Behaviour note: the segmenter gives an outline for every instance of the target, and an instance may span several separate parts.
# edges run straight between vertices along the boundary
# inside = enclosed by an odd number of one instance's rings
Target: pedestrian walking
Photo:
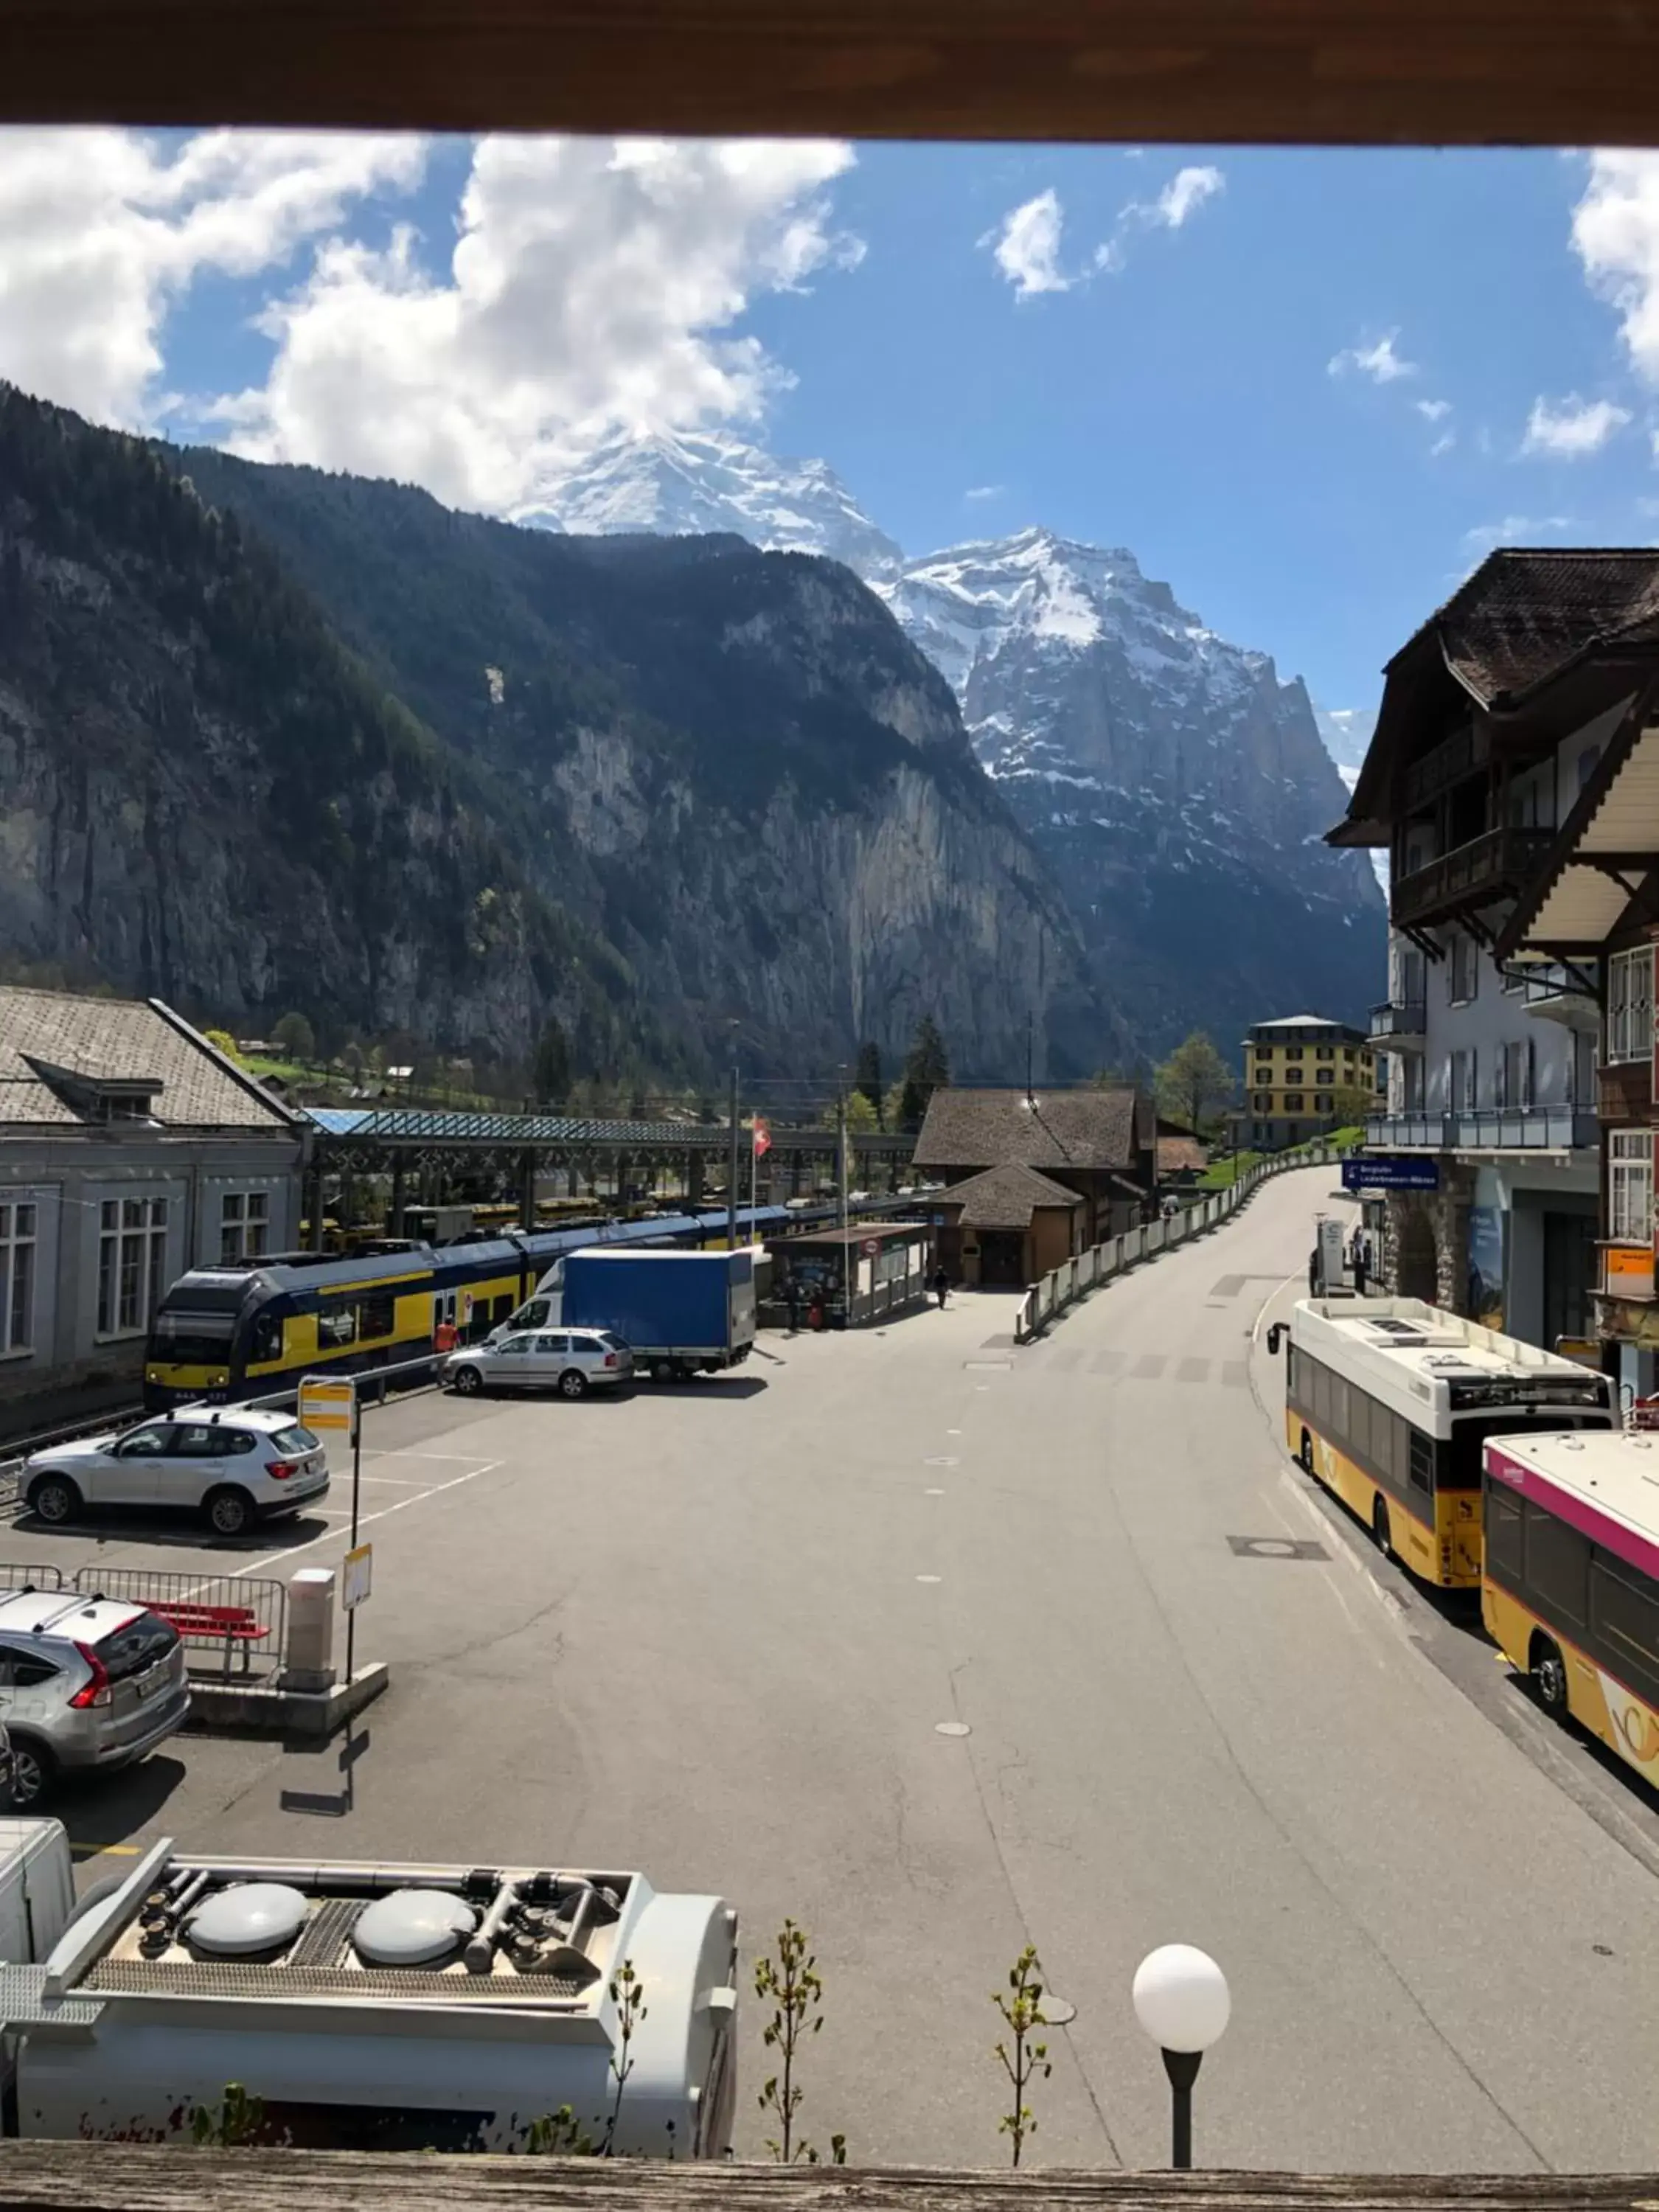
[[[939,1309],[941,1312],[945,1309],[950,1284],[950,1277],[942,1261],[936,1269],[932,1279],[932,1285],[935,1294]]]
[[[455,1323],[446,1317],[438,1322],[434,1331],[434,1351],[441,1355],[453,1352],[457,1347],[459,1334]]]

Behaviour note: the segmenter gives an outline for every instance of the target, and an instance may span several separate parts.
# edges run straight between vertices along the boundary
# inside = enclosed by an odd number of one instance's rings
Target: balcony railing
[[[1370,1008],[1370,1036],[1376,1042],[1398,1048],[1412,1044],[1421,1044],[1426,1038],[1426,1006],[1420,1002],[1387,1002]]]
[[[1519,889],[1543,859],[1553,840],[1553,831],[1505,824],[1457,847],[1394,883],[1390,911],[1396,926],[1423,925],[1467,906],[1482,903]]]
[[[1486,764],[1490,757],[1490,739],[1486,726],[1470,723],[1408,767],[1405,781],[1405,801],[1407,811],[1414,811],[1427,804],[1442,791]]]
[[[1366,1144],[1369,1150],[1457,1152],[1567,1151],[1595,1147],[1599,1136],[1595,1113],[1586,1108],[1553,1106],[1517,1109],[1482,1109],[1376,1117],[1366,1122]]]

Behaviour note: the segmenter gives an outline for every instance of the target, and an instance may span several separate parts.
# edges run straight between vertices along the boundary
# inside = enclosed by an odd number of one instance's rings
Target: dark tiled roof
[[[1506,550],[1493,553],[1426,626],[1437,633],[1447,665],[1484,704],[1503,695],[1522,695],[1553,676],[1598,641],[1651,641],[1659,610],[1659,549]]]
[[[1127,1168],[1134,1164],[1137,1093],[1131,1088],[1026,1092],[1023,1088],[985,1089],[949,1087],[933,1092],[915,1152],[916,1167],[989,1167],[1012,1164],[1037,1168],[1101,1170]]]
[[[941,1207],[960,1207],[959,1220],[962,1226],[991,1230],[1028,1228],[1036,1209],[1049,1206],[1080,1207],[1085,1200],[1034,1170],[1016,1164],[995,1167],[951,1186],[935,1201]]]
[[[58,1070],[95,1084],[160,1085],[145,1103],[147,1116],[163,1127],[276,1128],[292,1127],[292,1116],[277,1101],[264,1099],[251,1079],[241,1079],[185,1025],[148,1002],[128,1002],[0,985],[0,1126],[78,1126],[95,1117],[40,1071]]]

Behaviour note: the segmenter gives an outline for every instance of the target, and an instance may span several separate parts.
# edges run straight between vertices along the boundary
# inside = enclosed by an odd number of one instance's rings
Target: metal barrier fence
[[[188,1654],[211,1651],[222,1660],[222,1674],[264,1675],[280,1668],[286,1643],[287,1589],[280,1579],[232,1576],[208,1577],[185,1572],[91,1565],[76,1571],[69,1587],[76,1593],[125,1601],[153,1608],[177,1626]]]
[[[0,1563],[0,1591],[11,1594],[33,1590],[60,1591],[64,1586],[62,1571],[54,1565],[40,1563]]]
[[[1276,1175],[1311,1165],[1329,1164],[1346,1157],[1338,1148],[1322,1144],[1254,1165],[1229,1187],[1175,1214],[1108,1240],[1062,1263],[1026,1291],[1014,1328],[1018,1343],[1033,1340],[1082,1295],[1120,1273],[1215,1226],[1244,1204],[1261,1182]]]

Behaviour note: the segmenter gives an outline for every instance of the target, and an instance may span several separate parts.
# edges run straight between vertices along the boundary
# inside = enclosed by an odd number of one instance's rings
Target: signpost
[[[350,1614],[370,1597],[372,1588],[373,1545],[365,1543],[349,1551],[343,1562],[342,1601],[343,1609]]]
[[[360,1407],[355,1382],[351,1378],[312,1375],[301,1378],[298,1400],[298,1418],[301,1425],[322,1434],[325,1442],[331,1434],[349,1435],[352,1455],[350,1547],[346,1564],[349,1571],[358,1550],[361,1479]],[[355,1653],[355,1608],[368,1594],[368,1558],[370,1547],[365,1547],[362,1598],[346,1597],[347,1621],[346,1670],[348,1686],[352,1680]]]
[[[1367,1189],[1407,1191],[1434,1191],[1439,1188],[1439,1161],[1433,1158],[1387,1156],[1345,1158],[1341,1165],[1341,1186],[1349,1192]]]

